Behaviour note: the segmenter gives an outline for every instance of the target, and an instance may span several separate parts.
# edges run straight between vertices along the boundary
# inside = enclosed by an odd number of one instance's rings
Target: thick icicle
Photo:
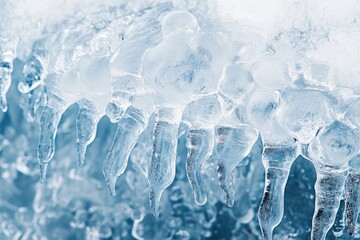
[[[186,168],[187,176],[191,186],[195,201],[199,205],[203,205],[206,203],[207,199],[206,193],[202,176],[201,175],[201,169],[204,164],[210,156],[212,152],[214,141],[214,129],[191,129],[189,134],[188,141],[188,151],[186,163]]]
[[[40,181],[44,183],[46,176],[47,166],[54,154],[55,148],[55,139],[57,130],[62,114],[66,110],[67,106],[60,98],[56,98],[53,96],[52,102],[50,102],[54,104],[49,104],[43,109],[40,121],[40,133],[38,147],[37,149],[38,159],[40,166]]]
[[[149,170],[148,177],[150,188],[150,196],[149,198],[151,211],[155,216],[159,216],[159,206],[162,193],[174,180],[176,167],[176,156],[178,137],[178,129],[181,117],[181,113],[176,109],[164,108],[156,112],[156,121],[154,129],[154,141],[152,157]]]
[[[76,146],[77,152],[77,159],[79,166],[83,166],[85,163],[85,157],[87,146],[93,142],[95,138],[96,134],[97,125],[100,118],[95,106],[91,101],[86,100],[82,100],[78,103],[79,107],[79,112],[77,116],[76,122],[77,138]]]
[[[258,137],[258,132],[253,128],[247,125],[243,125],[235,128],[224,126],[217,126],[216,129],[215,144],[215,148],[218,159],[218,163],[217,172],[220,185],[224,192],[225,192],[227,205],[230,207],[232,207],[234,203],[235,195],[233,185],[232,175],[233,171],[238,164],[249,154],[252,147],[256,141]]]
[[[315,184],[316,201],[315,202],[315,211],[313,216],[311,238],[313,240],[322,240],[326,238],[327,233],[333,225],[340,205],[340,201],[345,187],[345,182],[348,171],[348,163],[355,155],[359,150],[360,144],[359,140],[360,138],[359,131],[339,121],[334,121],[333,123],[325,128],[321,129],[314,141],[309,145],[308,154],[314,163],[317,173],[317,180]]]
[[[321,171],[317,170],[317,179],[315,185],[316,198],[315,205],[315,210],[312,221],[312,225],[311,240],[325,240],[327,233],[331,228],[334,223],[338,209],[339,209],[341,197],[344,189],[345,180],[347,173],[346,171],[339,172],[327,171]]]
[[[144,113],[138,109],[131,106],[128,109],[123,118],[119,121],[117,129],[114,140],[107,156],[103,164],[103,172],[111,195],[116,196],[115,186],[117,178],[124,173],[128,163],[129,156],[131,152],[138,140],[140,135],[146,127],[148,119],[148,115]]]
[[[346,223],[348,230],[350,236],[354,236],[356,228],[359,213],[360,209],[360,155],[357,155],[356,157],[349,161],[349,173],[346,179],[345,192],[345,199],[346,219]]]
[[[273,230],[282,220],[284,212],[284,194],[286,185],[291,167],[298,155],[298,149],[297,144],[294,140],[290,140],[280,144],[269,144],[265,142],[263,146],[262,162],[265,169],[265,183],[264,192],[258,213],[258,217],[262,234],[264,239],[272,239]]]
[[[8,91],[10,87],[11,83],[11,75],[13,68],[12,58],[6,58],[5,56],[0,59],[0,109],[4,112],[8,111],[7,110],[7,105],[6,94]]]
[[[221,118],[222,112],[221,106],[217,94],[212,94],[210,95],[204,95],[188,104],[185,108],[183,114],[183,122],[187,124],[190,130],[187,140],[187,144],[188,150],[186,164],[186,172],[194,196],[195,202],[199,205],[204,205],[207,200],[205,189],[201,172],[201,168],[213,152],[214,144],[214,125]]]

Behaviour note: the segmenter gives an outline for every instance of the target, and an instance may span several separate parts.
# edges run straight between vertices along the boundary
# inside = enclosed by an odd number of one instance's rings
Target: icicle
[[[150,207],[152,212],[155,216],[159,216],[159,206],[162,193],[173,181],[175,176],[177,143],[178,139],[178,129],[181,117],[181,113],[176,109],[164,108],[156,112],[156,121],[154,129],[154,141],[152,157],[149,170],[148,177],[150,188]]]
[[[124,117],[119,121],[117,130],[115,136],[114,140],[107,156],[103,164],[103,172],[111,195],[116,196],[115,186],[117,178],[124,173],[128,163],[128,159],[131,152],[138,140],[140,135],[146,127],[148,119],[148,115],[144,113],[138,109],[133,107],[129,107]]]
[[[25,63],[23,71],[24,78],[19,82],[18,87],[19,91],[25,93],[27,93],[34,89],[40,85],[43,79],[44,71],[44,65],[46,61],[47,56],[47,52],[44,48],[44,41],[39,40],[34,43],[33,50],[30,56]]]
[[[93,142],[95,138],[96,134],[97,125],[100,118],[100,116],[96,109],[95,105],[90,101],[86,100],[82,100],[78,103],[79,107],[79,112],[77,116],[76,122],[77,138],[76,146],[77,152],[77,159],[79,167],[85,165],[85,157],[87,146]]]
[[[11,83],[11,75],[13,68],[13,66],[12,59],[3,57],[0,61],[0,109],[4,112],[8,111],[7,110],[7,105],[6,94],[8,91],[10,87]]]
[[[343,198],[340,202],[340,206],[337,213],[333,228],[332,233],[333,231],[334,236],[339,237],[340,237],[343,235],[345,227],[345,204]]]
[[[217,170],[219,182],[221,187],[225,193],[227,205],[232,208],[235,198],[232,178],[232,173],[236,166],[240,163],[242,159],[248,155],[252,147],[258,138],[258,134],[256,130],[251,127],[246,125],[242,125],[235,128],[222,126],[218,126],[216,129],[215,145],[215,149],[218,157],[218,166]]]
[[[42,101],[42,95],[44,90],[43,89],[39,87],[29,92],[25,98],[27,111],[26,112],[26,117],[27,121],[32,122],[34,119],[37,111]]]
[[[334,121],[332,124],[320,130],[315,140],[309,145],[308,154],[313,161],[317,172],[317,180],[315,184],[316,201],[315,202],[315,211],[313,216],[311,238],[313,240],[321,240],[325,239],[328,232],[334,223],[340,205],[340,201],[345,187],[345,181],[348,171],[348,163],[355,155],[359,150],[360,145],[359,140],[360,136],[358,130],[338,121]]]
[[[186,170],[188,179],[190,183],[196,204],[200,205],[204,205],[206,203],[207,199],[206,193],[202,176],[201,175],[201,169],[204,164],[208,159],[212,152],[214,141],[214,129],[191,129],[189,134],[188,141],[188,151],[186,163]]]
[[[286,142],[278,144],[269,144],[264,141],[262,159],[265,170],[265,181],[264,192],[258,213],[258,217],[262,233],[264,239],[272,239],[273,230],[282,220],[284,212],[284,194],[286,185],[291,167],[298,155],[298,149],[297,144],[293,139]]]
[[[55,139],[57,130],[61,117],[67,106],[61,99],[57,98],[58,99],[52,99],[53,104],[45,106],[42,112],[42,115],[40,121],[40,134],[38,146],[37,150],[39,165],[40,163],[40,181],[43,183],[46,177],[47,166],[54,154],[55,148]]]
[[[354,236],[356,228],[359,213],[360,209],[360,155],[358,155],[350,161],[349,164],[349,173],[346,179],[345,192],[345,198],[346,218],[346,223],[348,230],[350,236]]]
[[[347,173],[346,171],[339,172],[327,171],[321,171],[317,170],[317,179],[315,185],[316,198],[315,205],[315,211],[313,216],[312,225],[311,240],[325,240],[327,233],[331,228],[334,223],[338,209],[339,209],[341,197],[344,189],[345,180]]]

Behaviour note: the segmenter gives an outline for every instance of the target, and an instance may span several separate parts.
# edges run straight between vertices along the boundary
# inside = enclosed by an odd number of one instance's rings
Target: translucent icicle
[[[188,151],[186,163],[186,170],[188,179],[190,183],[196,204],[200,205],[204,205],[206,203],[207,199],[206,193],[202,176],[201,175],[201,168],[211,155],[214,143],[214,129],[191,129],[189,134],[188,141]]]
[[[345,204],[344,200],[341,200],[339,209],[338,210],[335,221],[333,227],[332,231],[335,237],[340,237],[343,235],[345,227]]]
[[[154,136],[154,141],[152,157],[149,168],[148,179],[150,187],[150,196],[149,198],[151,211],[155,216],[159,216],[159,206],[162,193],[173,181],[175,176],[176,162],[176,156],[178,137],[178,129],[181,117],[181,113],[177,109],[164,108],[156,112],[156,119],[153,136]]]
[[[311,238],[313,240],[321,240],[326,238],[327,233],[334,223],[340,204],[343,192],[345,188],[345,182],[349,167],[350,160],[354,158],[360,147],[360,137],[358,129],[355,129],[339,121],[334,121],[332,124],[320,130],[316,138],[309,146],[308,153],[314,163],[317,173],[317,180],[315,184],[316,201],[315,202],[315,211],[313,216]]]
[[[256,130],[249,126],[245,125],[236,128],[219,126],[216,129],[215,144],[215,148],[218,159],[218,165],[217,170],[219,182],[221,187],[225,193],[227,205],[232,207],[234,203],[235,196],[232,178],[232,173],[235,168],[249,153],[252,147],[258,138],[258,134]]]
[[[346,223],[348,230],[350,236],[354,236],[356,229],[357,222],[360,209],[360,155],[358,155],[349,162],[350,167],[349,173],[346,179],[345,192],[345,199],[346,219]]]
[[[26,109],[27,107],[26,115],[26,119],[30,122],[32,122],[34,120],[36,113],[43,98],[42,97],[43,91],[44,91],[43,89],[39,87],[29,92],[27,96],[25,97],[26,101]]]
[[[124,173],[128,163],[129,156],[131,152],[138,140],[140,135],[146,127],[148,119],[147,120],[148,116],[140,111],[140,110],[133,107],[129,107],[123,118],[119,121],[117,129],[114,140],[107,156],[103,164],[103,172],[111,195],[116,196],[115,186],[117,178]]]
[[[85,158],[87,147],[90,144],[94,141],[96,134],[97,126],[100,116],[96,109],[95,105],[90,101],[86,100],[82,100],[78,103],[79,107],[79,110],[76,121],[77,139],[76,145],[77,153],[77,159],[79,167],[85,165]]]
[[[7,103],[6,94],[8,91],[10,87],[11,83],[11,75],[13,68],[13,66],[12,59],[8,58],[4,58],[0,59],[0,109],[4,112],[8,111],[7,110]]]
[[[41,117],[40,122],[40,134],[38,146],[37,151],[38,159],[40,166],[40,181],[43,182],[45,181],[47,168],[49,162],[54,155],[55,147],[55,139],[57,130],[61,117],[63,113],[66,109],[66,105],[61,99],[57,99],[57,104],[48,105],[44,107]]]
[[[339,172],[331,171],[322,171],[317,169],[317,179],[315,185],[316,198],[315,205],[315,211],[313,216],[312,223],[311,240],[325,240],[327,233],[331,228],[335,221],[336,215],[340,205],[340,201],[344,190],[345,180],[347,173],[346,171]]]
[[[33,50],[31,54],[25,63],[23,71],[24,78],[19,82],[18,87],[19,91],[24,92],[22,93],[27,93],[34,89],[40,85],[43,79],[44,70],[44,66],[43,66],[47,60],[48,54],[46,50],[45,51],[44,41],[39,40],[34,43]]]
[[[273,145],[264,143],[263,149],[262,160],[265,171],[265,181],[264,192],[258,213],[258,217],[262,234],[264,239],[272,239],[273,230],[282,220],[284,212],[284,194],[286,185],[291,167],[298,155],[298,148],[296,142],[292,140],[282,144],[277,144]]]

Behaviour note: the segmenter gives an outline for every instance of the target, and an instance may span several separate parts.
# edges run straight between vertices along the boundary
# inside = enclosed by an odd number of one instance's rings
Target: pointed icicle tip
[[[116,182],[117,178],[112,176],[108,176],[106,180],[109,191],[111,196],[115,197],[116,195]]]
[[[161,199],[161,196],[163,191],[159,190],[154,190],[156,189],[152,188],[150,190],[149,203],[150,201],[150,209],[155,218],[158,219],[159,217],[159,207]]]
[[[217,171],[219,184],[225,194],[227,206],[232,207],[234,204],[235,198],[235,194],[233,184],[233,176],[232,178],[233,171],[236,167],[250,152],[258,137],[257,131],[253,128],[245,125],[234,128],[232,127],[222,126],[216,126],[215,148],[218,161]]]
[[[39,164],[39,168],[40,182],[41,183],[43,184],[45,182],[46,178],[48,163],[41,163],[43,164]]]
[[[108,187],[111,195],[114,196],[116,195],[115,190],[115,186],[117,178],[123,174],[128,164],[129,155],[136,144],[147,123],[148,116],[144,116],[144,115],[140,110],[130,107],[127,112],[125,117],[120,120],[115,135],[113,142],[107,155],[103,163],[103,174],[107,182]]]
[[[94,141],[96,135],[97,125],[99,118],[96,109],[95,105],[90,101],[84,100],[80,100],[79,105],[80,109],[76,119],[77,141],[76,145],[77,153],[77,159],[79,167],[84,166],[85,162],[85,158],[86,152],[88,145]]]
[[[224,192],[225,193],[225,197],[226,203],[228,207],[233,207],[235,200],[235,194],[233,185],[232,172],[225,167],[224,163],[220,160],[217,167],[218,181],[219,179],[220,186]]]
[[[3,112],[7,112],[8,108],[7,106],[7,102],[5,96],[4,97],[0,97],[0,107],[2,111]]]

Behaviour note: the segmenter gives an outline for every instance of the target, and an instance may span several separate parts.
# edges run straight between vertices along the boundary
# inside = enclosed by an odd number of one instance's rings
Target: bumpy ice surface
[[[210,0],[206,1],[166,0],[45,1],[0,1],[0,239],[314,239],[352,239],[360,237],[358,218],[360,207],[360,39],[359,28],[360,6],[356,0],[339,1],[257,0]]]

